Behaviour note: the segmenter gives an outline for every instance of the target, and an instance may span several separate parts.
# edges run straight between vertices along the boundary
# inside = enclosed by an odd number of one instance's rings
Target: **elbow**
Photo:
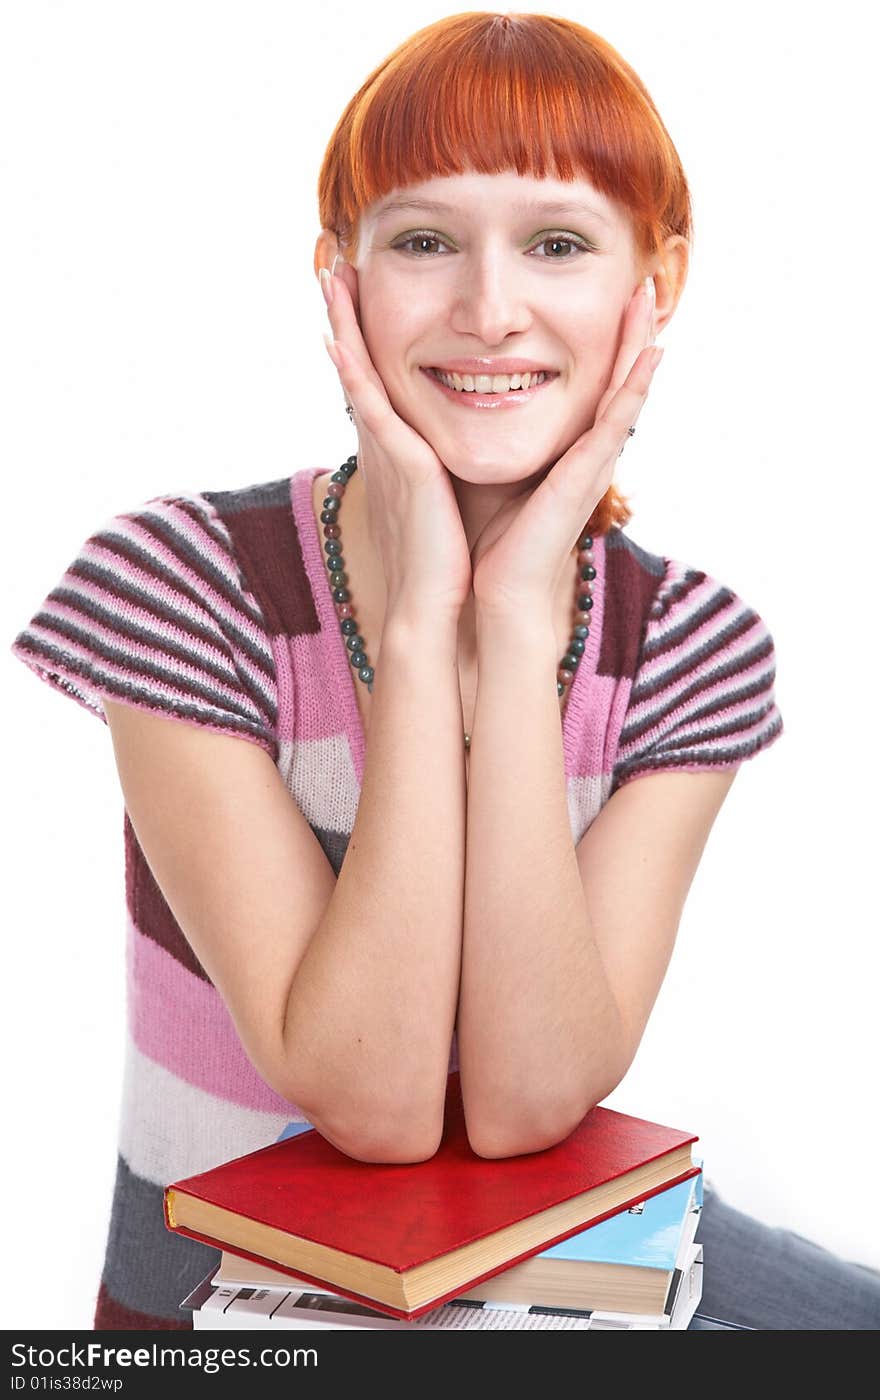
[[[497,1159],[540,1152],[555,1146],[566,1138],[576,1125],[566,1126],[553,1125],[537,1128],[535,1124],[523,1125],[468,1125],[469,1144],[477,1156],[488,1159]]]
[[[540,1152],[555,1146],[567,1138],[606,1094],[611,1092],[612,1086],[599,1095],[594,1095],[574,1106],[569,1105],[550,1107],[545,1104],[530,1111],[520,1111],[515,1118],[507,1120],[467,1119],[468,1140],[472,1149],[479,1157],[494,1159]]]
[[[326,1101],[303,1105],[301,1097],[298,1101],[301,1110],[317,1132],[346,1156],[368,1163],[385,1164],[404,1164],[421,1162],[434,1156],[439,1147],[443,1131],[442,1107],[439,1116],[423,1106],[417,1111],[401,1111],[398,1106],[393,1110],[340,1104],[328,1105]]]
[[[404,1132],[374,1133],[360,1132],[333,1143],[346,1155],[361,1162],[380,1164],[411,1164],[428,1160],[435,1155],[440,1143],[440,1135],[433,1137],[408,1137]]]

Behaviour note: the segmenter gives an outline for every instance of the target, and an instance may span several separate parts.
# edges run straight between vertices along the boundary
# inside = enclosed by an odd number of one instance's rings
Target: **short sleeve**
[[[245,584],[228,529],[214,506],[204,497],[193,493],[152,498],[132,511],[115,516],[91,536],[29,622],[12,643],[11,652],[49,684],[107,722],[102,701],[107,698],[257,743],[277,758],[277,687],[273,650],[260,606]]]
[[[648,608],[634,679],[618,743],[611,793],[628,781],[655,771],[710,771],[735,767],[773,744],[783,733],[783,721],[775,700],[775,648],[773,638],[761,617],[728,587],[703,572],[671,560],[665,560],[665,573]]]

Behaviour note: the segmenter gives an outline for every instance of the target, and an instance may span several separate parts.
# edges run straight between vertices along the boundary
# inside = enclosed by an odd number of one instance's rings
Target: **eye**
[[[561,244],[585,253],[595,251],[590,245],[572,235],[560,233],[555,233],[545,236],[534,246],[539,247],[544,247],[551,244],[559,245]],[[572,257],[554,257],[543,260],[572,261]]]
[[[595,251],[594,247],[576,236],[560,233],[553,233],[542,238],[533,247],[545,247],[549,245],[563,245],[580,253],[589,253]],[[410,244],[435,244],[441,246],[450,246],[430,231],[417,231],[397,241],[390,246],[395,250],[409,251]],[[566,256],[558,256],[552,255],[539,258],[539,260],[556,261],[575,261],[574,254]],[[429,251],[412,249],[412,255],[418,257],[431,257],[436,255]]]
[[[432,243],[441,244],[442,240],[432,233],[426,232],[417,232],[406,236],[405,238],[396,242],[390,246],[394,249],[406,250],[408,244],[415,243]],[[414,252],[413,256],[431,256],[431,254],[422,252]]]

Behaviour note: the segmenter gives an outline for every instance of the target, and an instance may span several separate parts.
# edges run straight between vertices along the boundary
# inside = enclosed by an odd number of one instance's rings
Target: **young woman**
[[[459,1067],[471,1145],[484,1157],[536,1152],[558,1141],[626,1075],[664,977],[683,905],[709,833],[739,766],[779,738],[773,640],[759,615],[725,585],[698,569],[645,551],[622,529],[631,516],[612,478],[652,384],[656,345],[685,288],[691,231],[689,190],[674,147],[640,79],[601,38],[559,17],[463,13],[416,33],[369,76],[335,129],[320,174],[316,267],[328,307],[330,348],[357,434],[357,452],[336,471],[320,467],[238,490],[164,495],[116,517],[91,537],[13,647],[24,663],[109,723],[125,804],[130,1029],[115,1197],[95,1327],[188,1327],[178,1302],[216,1260],[216,1252],[164,1229],[162,1186],[271,1141],[308,1121],[343,1151],[368,1161],[420,1161],[437,1150],[448,1069]],[[880,1319],[880,1278],[731,1210],[708,1188],[700,1230],[706,1253],[704,1311],[755,1327],[874,1326]]]

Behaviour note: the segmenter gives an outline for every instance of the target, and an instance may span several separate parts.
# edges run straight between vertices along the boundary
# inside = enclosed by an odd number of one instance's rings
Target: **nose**
[[[488,250],[482,254],[460,254],[457,260],[451,326],[454,331],[477,340],[488,351],[501,346],[508,336],[528,329],[531,318],[515,268],[498,250]]]

